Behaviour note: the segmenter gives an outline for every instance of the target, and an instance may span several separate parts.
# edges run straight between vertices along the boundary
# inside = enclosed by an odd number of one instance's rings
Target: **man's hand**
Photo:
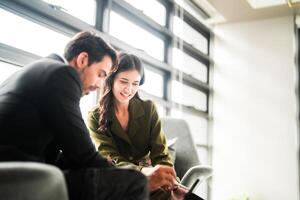
[[[177,182],[176,179],[176,173],[173,167],[166,166],[162,165],[157,165],[154,167],[146,167],[142,168],[141,172],[148,177],[149,181],[149,190],[152,191],[153,191],[159,188],[160,187],[166,188],[170,190],[172,190],[175,186]]]
[[[188,191],[188,190],[189,189],[184,186],[178,183],[176,184],[173,190],[174,199],[176,196],[176,200],[183,200]]]

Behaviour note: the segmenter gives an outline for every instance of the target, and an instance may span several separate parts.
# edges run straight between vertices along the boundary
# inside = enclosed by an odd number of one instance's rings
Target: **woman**
[[[91,135],[97,145],[99,153],[103,156],[110,159],[119,167],[135,169],[140,171],[148,177],[150,190],[152,199],[155,199],[155,195],[161,196],[162,191],[168,195],[175,191],[176,195],[183,196],[186,191],[178,187],[178,183],[176,179],[176,174],[174,170],[172,160],[166,145],[166,139],[163,133],[160,120],[153,102],[141,100],[138,94],[139,86],[143,84],[145,79],[144,70],[139,59],[134,55],[122,53],[119,58],[119,68],[106,81],[105,90],[98,107],[89,113],[88,125],[90,130]]]

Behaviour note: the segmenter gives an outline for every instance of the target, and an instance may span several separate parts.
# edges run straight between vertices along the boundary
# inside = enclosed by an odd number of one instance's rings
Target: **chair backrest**
[[[190,130],[187,123],[182,119],[178,119],[166,117],[165,118],[161,118],[162,126],[163,129],[168,140],[177,137],[176,148],[175,168],[178,178],[182,178],[185,173],[192,167],[196,165],[199,165],[200,163]]]
[[[10,199],[19,200],[23,199],[38,200],[68,200],[67,188],[63,174],[57,167],[50,165],[40,163],[30,162],[0,162],[0,199]]]

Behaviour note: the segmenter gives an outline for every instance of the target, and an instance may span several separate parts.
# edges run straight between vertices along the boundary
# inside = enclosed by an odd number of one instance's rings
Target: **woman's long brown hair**
[[[124,53],[120,53],[119,56],[119,64],[117,70],[108,77],[105,82],[104,91],[102,96],[98,104],[99,112],[99,129],[101,133],[106,134],[110,128],[112,116],[114,115],[114,97],[112,91],[113,84],[115,79],[116,75],[122,72],[133,70],[137,70],[141,76],[140,85],[144,84],[145,78],[144,73],[144,69],[142,65],[141,61],[137,56],[130,54]],[[132,98],[139,98],[138,91],[135,96]]]

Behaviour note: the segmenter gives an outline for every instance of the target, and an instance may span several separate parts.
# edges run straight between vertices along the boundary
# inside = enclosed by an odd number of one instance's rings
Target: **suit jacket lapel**
[[[125,132],[121,126],[118,120],[114,114],[112,118],[112,122],[111,129],[112,133],[116,135],[131,145],[132,145],[131,139],[129,138],[134,138],[134,137],[141,125],[139,124],[138,119],[140,117],[144,115],[144,110],[141,102],[135,98],[130,101],[129,110],[129,122],[128,133]]]
[[[144,115],[144,110],[142,104],[139,100],[134,98],[130,101],[129,110],[129,115],[130,117],[129,122],[129,126],[128,133],[130,137],[130,138],[134,138],[134,137],[141,125],[139,123],[138,118],[139,118]]]
[[[125,133],[125,132],[121,126],[118,120],[115,115],[113,115],[111,129],[112,133],[116,135],[122,139],[124,140],[131,145],[132,144],[130,139],[127,133]]]

